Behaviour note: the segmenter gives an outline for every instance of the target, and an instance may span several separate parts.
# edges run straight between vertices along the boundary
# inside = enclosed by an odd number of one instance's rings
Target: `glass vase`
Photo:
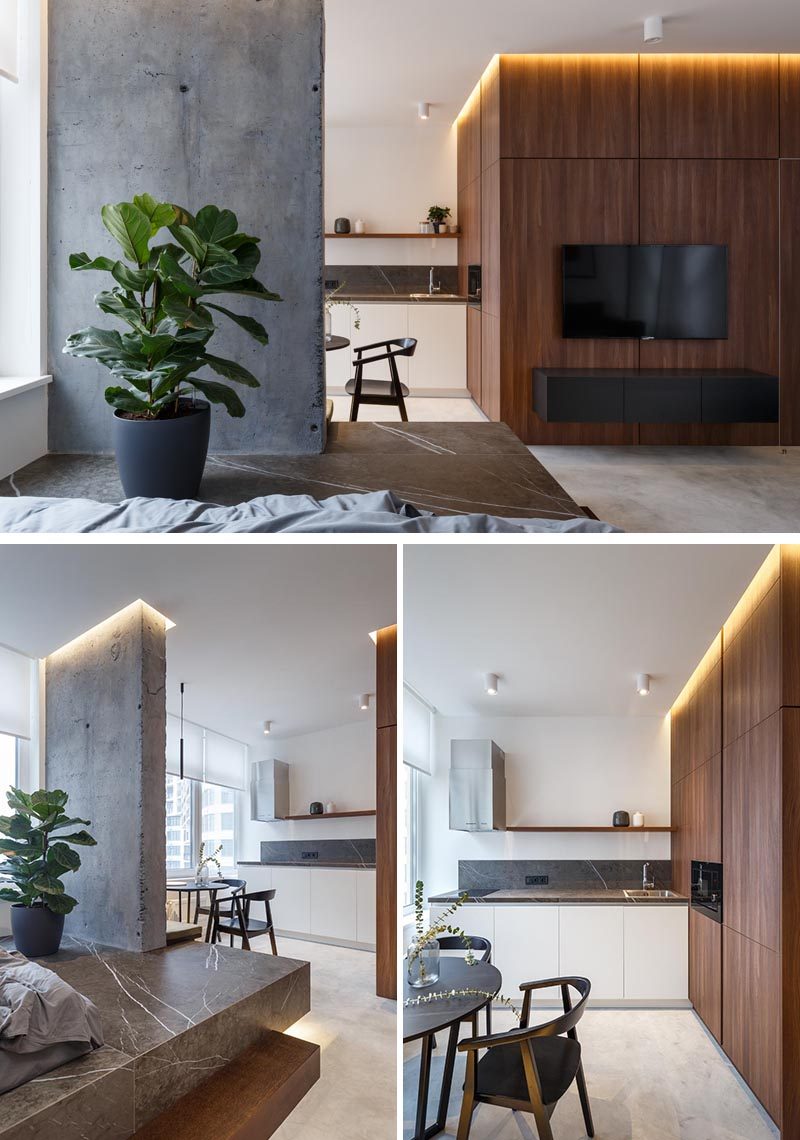
[[[332,315],[330,309],[326,307],[324,315],[325,320],[324,323],[326,341],[330,341],[332,337]]]
[[[407,961],[407,970],[409,985],[415,988],[422,988],[433,984],[438,981],[440,974],[440,949],[437,941],[425,943],[421,949],[413,942],[409,947]]]
[[[210,875],[208,864],[204,864],[198,868],[195,881],[204,883],[208,882]]]

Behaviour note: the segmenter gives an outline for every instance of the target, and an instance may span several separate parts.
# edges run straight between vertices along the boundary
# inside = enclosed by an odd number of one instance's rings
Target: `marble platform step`
[[[320,1046],[276,1032],[268,1032],[263,1039],[240,1055],[134,1134],[140,1140],[208,1140],[268,1140],[320,1077]]]
[[[189,923],[167,920],[166,927],[166,937],[167,945],[172,945],[179,942],[188,941],[193,941],[202,936],[204,930],[200,925]]]

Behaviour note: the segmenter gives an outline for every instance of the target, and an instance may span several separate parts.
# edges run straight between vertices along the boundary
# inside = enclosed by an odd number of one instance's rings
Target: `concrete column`
[[[67,258],[73,251],[118,256],[118,249],[101,224],[100,207],[145,191],[193,211],[209,203],[234,210],[244,231],[262,238],[259,279],[285,299],[281,304],[260,303],[237,297],[219,298],[223,306],[259,318],[269,330],[270,344],[263,348],[222,316],[210,351],[240,361],[260,379],[262,388],[240,390],[247,412],[243,419],[231,419],[219,405],[212,408],[212,452],[314,454],[323,451],[325,401],[323,307],[323,0],[49,0],[48,349],[54,381],[50,392],[49,441],[50,451],[103,453],[112,450],[112,411],[102,398],[110,374],[96,363],[61,355],[67,334],[86,326],[117,327],[118,322],[95,309],[92,296],[107,285],[102,274],[71,272]]]
[[[80,903],[67,918],[65,930],[79,937],[128,950],[145,951],[165,946],[166,917],[165,794],[166,703],[165,617],[139,600],[46,658],[46,787],[68,791],[70,814],[91,820],[90,830],[98,846],[80,849],[84,866],[64,881],[69,893]]]

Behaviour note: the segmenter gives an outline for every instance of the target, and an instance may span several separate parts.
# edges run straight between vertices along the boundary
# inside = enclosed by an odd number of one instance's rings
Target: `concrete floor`
[[[780,1134],[692,1011],[589,1010],[578,1027],[597,1140],[775,1140]],[[470,1140],[536,1140],[535,1124],[530,1116],[487,1105],[476,1109]],[[586,1136],[577,1093],[574,1084],[557,1107],[551,1122],[555,1140],[581,1140]],[[404,1138],[412,1135],[418,1071],[418,1045],[407,1046],[404,1067]],[[463,1060],[458,1061],[446,1132],[440,1134],[443,1140],[455,1137],[463,1082]],[[438,1094],[443,1047],[438,1048],[433,1075],[431,1103]],[[495,1013],[493,1032],[512,1027],[511,1014]]]
[[[487,418],[470,397],[409,397],[406,401],[406,409],[410,421],[425,422],[485,422]],[[363,405],[359,411],[359,420],[389,422],[400,419],[399,414],[394,408],[378,405]],[[351,400],[349,396],[334,396],[334,420],[343,421],[349,420]]]
[[[395,1140],[397,1131],[396,1048],[396,1003],[375,997],[375,957],[373,953],[278,937],[279,953],[311,962],[312,1011],[293,1026],[289,1033],[321,1045],[321,1078],[274,1135],[274,1140],[384,1140]],[[268,939],[253,942],[253,951],[269,952]]]

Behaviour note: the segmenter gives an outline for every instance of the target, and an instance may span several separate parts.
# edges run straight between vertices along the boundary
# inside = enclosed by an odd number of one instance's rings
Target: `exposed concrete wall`
[[[116,248],[100,222],[101,205],[127,199],[143,191],[195,210],[210,202],[235,210],[243,229],[262,238],[261,281],[284,297],[282,305],[234,301],[230,307],[260,317],[270,330],[270,344],[263,348],[229,323],[213,342],[215,353],[239,360],[261,379],[263,388],[241,390],[248,414],[236,421],[217,405],[213,410],[211,449],[224,452],[317,453],[324,447],[324,383],[322,183],[323,0],[50,0],[49,127],[49,359],[54,378],[50,401],[49,447],[55,452],[110,452],[112,411],[102,396],[111,374],[93,362],[66,357],[60,352],[68,334],[88,324],[115,325],[91,301],[106,275],[70,272],[67,257],[73,252],[109,253]]]
[[[48,657],[45,664],[46,738],[46,786],[69,792],[71,814],[90,820],[97,847],[79,848],[84,866],[65,880],[67,890],[80,904],[66,919],[66,931],[114,947],[145,951],[165,945],[166,858],[165,853],[165,803],[166,677],[164,617],[138,601]]]

